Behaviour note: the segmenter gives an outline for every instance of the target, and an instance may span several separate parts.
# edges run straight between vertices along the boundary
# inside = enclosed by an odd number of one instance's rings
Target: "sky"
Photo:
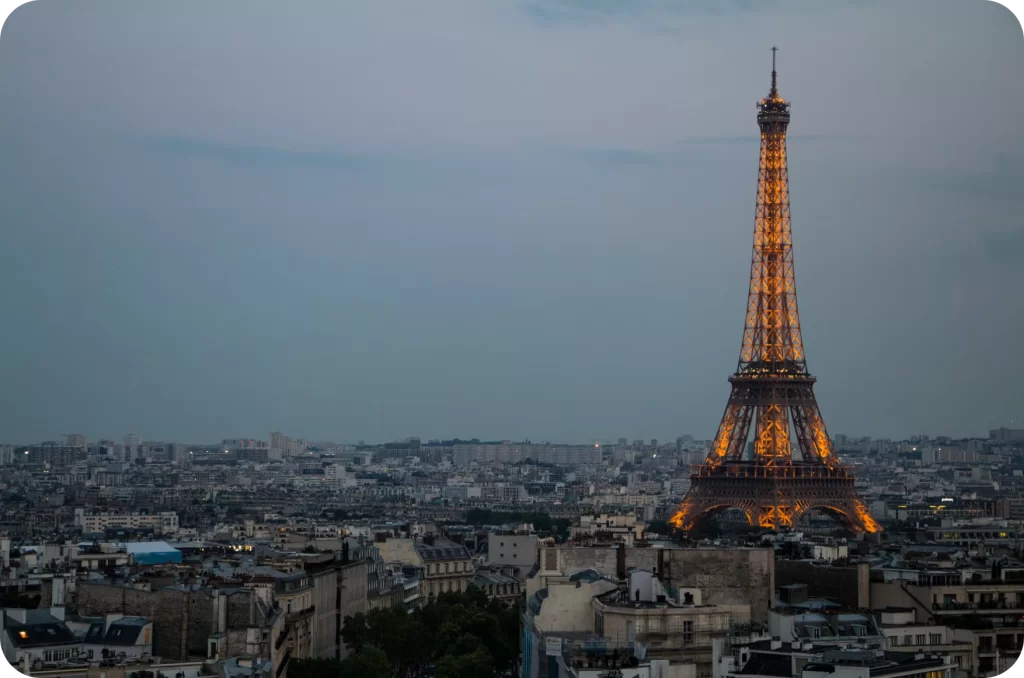
[[[296,437],[343,442],[450,437],[572,442],[715,435],[739,355],[750,263],[758,152],[755,102],[768,92],[772,45],[778,46],[779,91],[793,103],[789,155],[796,278],[807,358],[829,433],[899,438],[915,435],[985,436],[998,425],[1024,427],[1024,273],[1023,31],[1011,12],[998,4],[979,1],[505,0],[330,2],[37,0],[18,8],[0,32],[0,441],[21,444],[81,432],[94,439],[137,432],[147,440],[202,442],[281,431]]]

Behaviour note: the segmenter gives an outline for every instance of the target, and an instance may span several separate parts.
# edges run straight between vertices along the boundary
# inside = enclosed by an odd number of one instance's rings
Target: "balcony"
[[[313,615],[315,611],[315,604],[298,611],[292,611],[291,613],[287,613],[285,618],[287,623],[292,623]]]
[[[1022,645],[985,645],[978,648],[977,652],[979,657],[994,657],[998,656],[1003,657],[1020,656],[1022,649]]]
[[[990,601],[980,601],[968,602],[948,601],[940,603],[933,603],[932,609],[938,611],[956,611],[975,610],[988,611],[1011,610],[1019,610],[1024,609],[1024,601],[1015,601],[994,600]]]

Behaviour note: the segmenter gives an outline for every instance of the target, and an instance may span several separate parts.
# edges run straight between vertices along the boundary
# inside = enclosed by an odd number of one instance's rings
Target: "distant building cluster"
[[[929,438],[885,440],[836,436],[833,442],[844,463],[856,466],[857,490],[885,531],[854,538],[826,514],[810,516],[794,529],[774,534],[750,528],[742,517],[724,511],[701,533],[674,535],[665,520],[689,488],[689,470],[707,455],[711,442],[683,435],[672,442],[615,440],[576,444],[412,438],[387,444],[340,444],[294,439],[275,431],[268,438],[224,438],[206,445],[148,441],[135,433],[118,442],[68,433],[62,442],[0,445],[0,574],[4,656],[26,673],[57,678],[99,678],[98,670],[192,678],[229,675],[286,678],[289,665],[304,658],[344,658],[351,652],[341,637],[347,619],[374,610],[423,608],[441,596],[476,591],[521,611],[521,644],[514,674],[526,678],[592,677],[611,670],[634,676],[848,678],[985,678],[1006,671],[1024,645],[1024,444],[1013,429],[997,429],[986,439]]]

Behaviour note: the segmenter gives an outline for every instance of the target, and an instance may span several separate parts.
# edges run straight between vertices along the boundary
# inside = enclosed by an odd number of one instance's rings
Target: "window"
[[[694,621],[690,620],[682,622],[683,638],[683,643],[692,643],[694,639],[693,628]]]
[[[908,646],[913,644],[913,637],[908,634],[903,636],[903,644]]]
[[[447,563],[445,565],[445,573],[449,573],[450,571],[450,565],[451,564]]]
[[[899,637],[897,636],[893,636],[889,638],[889,639],[892,646],[898,646],[899,644]]]
[[[922,645],[926,644],[926,635],[924,634],[917,634],[916,637],[916,644],[918,645]]]
[[[930,633],[929,636],[929,645],[937,645],[942,644],[942,635],[938,633]]]

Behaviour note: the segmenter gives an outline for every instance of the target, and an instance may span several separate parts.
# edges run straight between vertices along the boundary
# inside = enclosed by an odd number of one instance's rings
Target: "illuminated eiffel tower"
[[[834,451],[813,392],[814,378],[807,370],[798,314],[791,235],[786,140],[791,105],[778,93],[774,46],[771,91],[757,106],[761,145],[751,273],[745,327],[737,372],[729,378],[733,389],[706,462],[691,471],[691,488],[669,522],[687,531],[712,514],[732,507],[742,511],[751,525],[775,529],[792,528],[806,511],[821,510],[835,515],[855,532],[877,532],[880,528],[856,493],[852,471],[841,464]],[[747,453],[749,432],[753,423],[752,454]],[[801,460],[793,459],[797,449]]]

